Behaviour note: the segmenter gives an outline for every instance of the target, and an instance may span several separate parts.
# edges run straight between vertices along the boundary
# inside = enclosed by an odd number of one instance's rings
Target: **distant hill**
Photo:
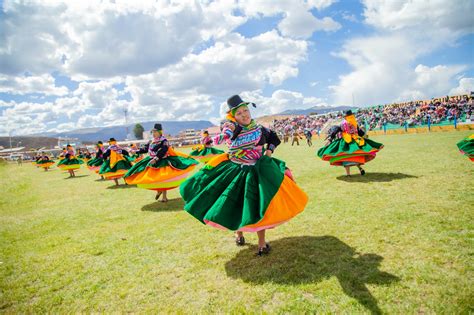
[[[26,136],[16,136],[11,138],[12,142],[12,147],[24,147],[29,150],[30,149],[48,148],[49,149],[53,148],[58,145],[58,139],[48,137]],[[6,149],[10,148],[10,137],[0,137],[0,145]]]
[[[277,115],[301,115],[320,114],[324,114],[337,111],[343,111],[351,109],[352,109],[356,108],[352,106],[339,106],[335,107],[325,106],[317,106],[306,109],[301,109],[287,110]]]
[[[62,137],[77,138],[82,141],[90,141],[107,140],[112,137],[116,138],[118,140],[124,140],[126,137],[126,125],[120,125],[118,126],[87,128],[74,130],[66,132],[56,133],[46,133],[38,134],[38,136],[57,137]],[[208,121],[164,121],[159,123],[161,123],[166,134],[176,135],[181,131],[187,129],[202,130],[214,125]],[[141,124],[146,131],[150,130],[156,122],[142,122]],[[128,125],[128,130],[129,134],[133,134],[133,129],[136,123]]]

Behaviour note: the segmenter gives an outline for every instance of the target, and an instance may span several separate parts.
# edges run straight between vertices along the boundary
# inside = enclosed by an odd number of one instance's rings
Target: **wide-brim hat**
[[[155,125],[154,123],[154,127],[150,130],[153,131],[160,131],[164,130],[162,128],[162,124],[156,123]]]
[[[227,100],[227,104],[229,108],[229,112],[241,106],[246,105],[251,105],[256,108],[256,104],[255,103],[243,101],[239,95],[233,95]]]
[[[110,138],[108,142],[112,142],[116,141],[116,139],[112,137],[113,138]]]
[[[345,117],[350,116],[355,114],[351,111],[353,110],[347,110],[345,113]]]
[[[103,144],[103,142],[102,141],[98,141],[97,144]]]

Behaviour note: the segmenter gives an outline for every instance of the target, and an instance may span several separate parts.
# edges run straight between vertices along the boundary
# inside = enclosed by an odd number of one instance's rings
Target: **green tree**
[[[136,124],[133,130],[134,134],[136,139],[140,140],[144,139],[143,138],[144,127],[140,124]]]

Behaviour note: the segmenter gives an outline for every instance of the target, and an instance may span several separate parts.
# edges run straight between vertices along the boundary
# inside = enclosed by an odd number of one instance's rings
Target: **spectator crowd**
[[[384,125],[389,124],[402,127],[406,124],[411,127],[432,124],[441,124],[447,122],[452,122],[456,119],[458,122],[465,121],[467,122],[474,121],[474,96],[471,92],[471,95],[449,96],[433,99],[426,101],[415,101],[368,107],[364,107],[354,110],[359,125],[369,130],[382,129]],[[331,120],[339,120],[343,118],[343,111],[318,115],[296,116],[272,121],[271,127],[282,137],[292,137],[294,133],[305,134],[309,132],[318,133],[322,130],[327,122]]]

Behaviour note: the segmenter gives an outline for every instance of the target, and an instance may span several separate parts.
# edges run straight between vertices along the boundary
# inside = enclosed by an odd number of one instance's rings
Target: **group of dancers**
[[[142,148],[132,147],[129,151],[119,146],[114,138],[109,139],[109,145],[106,150],[100,140],[97,144],[95,157],[87,160],[87,167],[106,179],[114,180],[117,186],[120,178],[124,179],[125,183],[156,192],[155,199],[167,202],[167,190],[178,188],[185,203],[184,210],[204,224],[221,229],[234,231],[236,246],[243,246],[245,242],[244,232],[256,232],[258,236],[258,256],[267,255],[271,249],[265,238],[266,231],[290,220],[303,211],[308,201],[308,196],[296,183],[294,176],[284,161],[274,158],[273,153],[280,143],[280,139],[274,131],[259,124],[251,117],[250,107],[256,104],[242,100],[240,96],[234,95],[227,100],[228,112],[219,134],[213,137],[204,131],[200,146],[194,147],[189,155],[174,150],[163,134],[162,124],[157,123],[152,130],[153,139]],[[354,115],[351,111],[347,111],[342,125],[330,127],[325,146],[318,150],[317,156],[335,166],[344,166],[347,176],[351,176],[350,167],[357,167],[362,175],[366,175],[362,165],[374,159],[384,145],[367,138],[364,131],[358,125]],[[67,171],[74,177],[74,170],[79,168],[84,162],[84,158],[78,158],[72,147],[68,146],[62,154],[57,166]],[[472,158],[473,135],[462,146],[462,150]],[[228,148],[227,153],[212,146],[224,143]],[[205,164],[200,170],[191,175],[200,161]],[[50,165],[51,161],[46,159],[36,163]]]

